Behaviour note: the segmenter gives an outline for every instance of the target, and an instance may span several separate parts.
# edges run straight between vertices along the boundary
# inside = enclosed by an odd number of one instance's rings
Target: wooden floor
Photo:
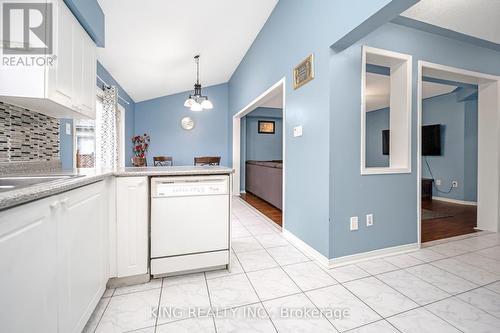
[[[426,242],[462,235],[476,232],[477,230],[473,229],[477,226],[477,207],[450,203],[436,200],[422,200],[422,208],[446,214],[451,216],[442,218],[423,220],[421,232],[422,237],[421,242]]]
[[[246,202],[252,206],[270,219],[274,222],[281,227],[282,225],[282,211],[260,198],[249,192],[241,194],[241,198]]]

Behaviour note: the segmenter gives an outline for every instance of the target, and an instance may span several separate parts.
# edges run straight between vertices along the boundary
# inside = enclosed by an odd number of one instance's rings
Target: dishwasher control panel
[[[163,178],[154,179],[152,189],[152,197],[170,197],[189,196],[212,195],[219,195],[228,194],[228,184],[227,177],[209,178],[207,177],[206,179],[200,178],[191,179],[181,178],[178,179],[172,178],[167,179]]]

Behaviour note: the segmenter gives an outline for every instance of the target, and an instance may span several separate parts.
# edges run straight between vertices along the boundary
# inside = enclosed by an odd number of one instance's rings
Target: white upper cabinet
[[[83,28],[62,0],[53,0],[53,55],[46,55],[47,60],[44,66],[23,66],[19,64],[15,66],[0,64],[0,100],[12,104],[55,117],[76,118],[95,118],[96,68],[96,46]],[[44,55],[17,55],[14,59],[37,58]]]

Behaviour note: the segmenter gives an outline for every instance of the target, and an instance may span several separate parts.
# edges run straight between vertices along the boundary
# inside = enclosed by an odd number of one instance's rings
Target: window
[[[76,153],[76,157],[77,159],[76,164],[77,168],[94,168],[95,166],[96,147],[95,142],[95,120],[75,120]]]
[[[364,46],[362,52],[362,103],[361,118],[362,122],[361,137],[361,174],[376,174],[407,173],[411,172],[411,68],[412,56]]]
[[[76,168],[99,168],[101,167],[99,159],[100,153],[100,136],[99,134],[101,130],[100,124],[100,120],[102,116],[103,107],[102,102],[102,90],[98,90],[98,94],[96,100],[96,120],[75,120],[74,124],[75,130],[76,164]],[[118,105],[117,112],[117,131],[119,162],[119,168],[125,165],[124,137],[125,133],[125,109],[120,105]]]

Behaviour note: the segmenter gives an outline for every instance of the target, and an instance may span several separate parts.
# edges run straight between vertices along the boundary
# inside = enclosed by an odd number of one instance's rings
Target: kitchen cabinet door
[[[51,205],[55,199],[50,198],[0,212],[0,331],[5,332],[45,332],[50,333],[57,332],[57,286],[59,278],[56,272],[57,260],[57,235],[56,231],[57,213],[57,205]]]
[[[59,286],[59,332],[80,332],[88,320],[104,291],[106,278],[104,261],[107,261],[106,237],[108,228],[104,205],[106,201],[104,182],[100,182],[95,184],[83,187],[60,195],[61,214],[58,223],[58,269],[61,282]]]
[[[116,228],[117,232],[117,277],[124,277],[148,273],[148,237],[149,203],[149,186],[147,177],[123,177],[116,180],[117,191],[117,224]]]
[[[69,108],[74,104],[73,73],[73,27],[76,23],[74,18],[69,10],[63,2],[54,2],[53,7],[57,18],[54,22],[54,31],[57,31],[54,37],[54,53],[57,57],[53,66],[48,67],[49,77],[48,88],[49,98],[56,102]]]
[[[80,106],[80,111],[90,118],[95,118],[96,92],[96,62],[97,64],[96,55],[96,49],[93,41],[86,35],[84,35],[82,58],[82,79],[79,104]]]

